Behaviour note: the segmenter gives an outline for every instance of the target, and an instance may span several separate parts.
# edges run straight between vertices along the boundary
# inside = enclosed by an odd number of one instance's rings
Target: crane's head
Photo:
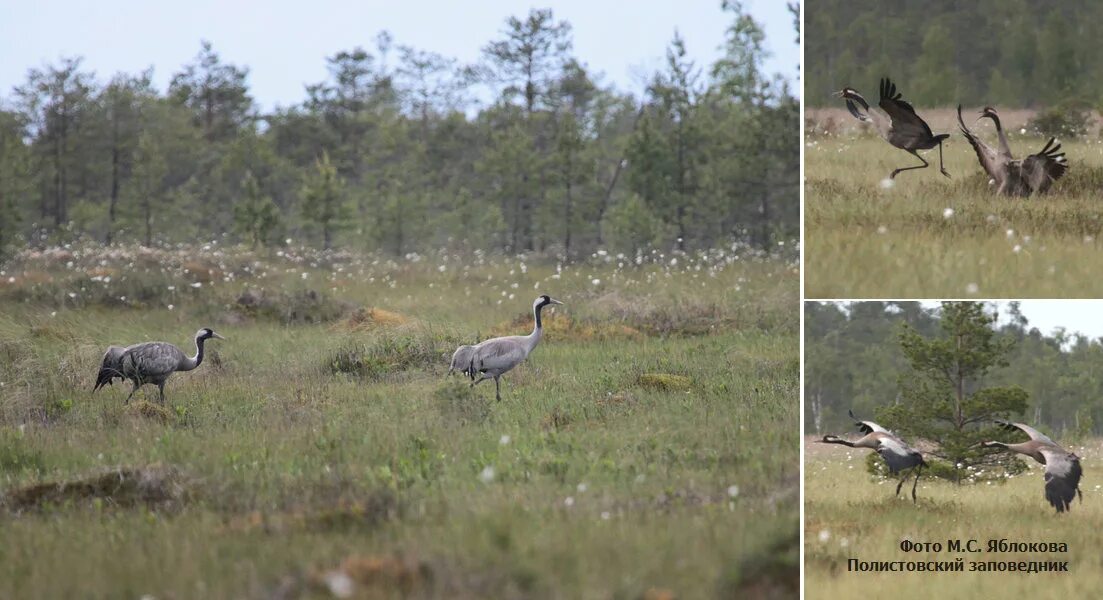
[[[844,87],[842,90],[833,93],[833,96],[838,97],[854,100],[857,99],[862,98],[858,92],[852,88],[848,87]]]
[[[196,336],[196,340],[204,340],[213,338],[218,339],[225,340],[225,338],[209,328],[204,328],[197,331]]]
[[[985,106],[980,112],[980,117],[978,117],[978,121],[982,118],[998,119],[999,116],[997,110],[990,106]]]
[[[563,303],[545,294],[535,299],[533,305],[535,309],[554,304],[555,305],[562,305]]]

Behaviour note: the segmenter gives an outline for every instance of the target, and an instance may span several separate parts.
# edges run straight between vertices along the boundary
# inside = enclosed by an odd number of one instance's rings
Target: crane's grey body
[[[1004,421],[996,421],[1004,428],[1011,431],[1019,430],[1028,435],[1031,440],[1020,443],[1008,443],[993,441],[980,442],[980,446],[986,448],[1001,448],[1031,457],[1039,463],[1045,465],[1045,488],[1044,495],[1047,501],[1060,513],[1069,510],[1073,499],[1079,494],[1082,503],[1082,494],[1079,488],[1079,481],[1082,475],[1082,470],[1078,456],[1063,449],[1050,438],[1028,425]]]
[[[474,346],[470,345],[460,345],[452,355],[450,366],[448,373],[449,377],[455,371],[459,371],[467,375],[470,375],[469,371],[474,350]]]
[[[471,387],[488,379],[494,379],[496,386],[496,398],[500,402],[500,377],[525,360],[541,340],[543,331],[542,327],[541,312],[545,306],[563,303],[544,294],[533,302],[534,324],[534,331],[526,336],[507,336],[489,339],[472,347],[470,354],[470,359],[466,372],[472,380]],[[455,352],[460,353],[463,347]],[[481,377],[476,380],[476,374]]]
[[[845,445],[854,448],[866,448],[876,451],[884,460],[889,469],[890,473],[894,475],[902,471],[915,469],[915,479],[912,492],[913,503],[916,499],[916,489],[921,470],[926,464],[921,453],[904,442],[892,432],[871,421],[858,420],[850,411],[849,416],[855,420],[860,432],[866,435],[853,442],[847,441],[832,435],[825,435],[821,442]],[[899,482],[895,492],[898,496],[903,484],[911,474],[907,472]]]
[[[225,339],[207,327],[198,331],[195,336],[196,350],[195,356],[189,358],[178,346],[165,342],[146,342],[125,347],[111,346],[105,353],[93,392],[106,385],[112,384],[115,378],[130,380],[134,388],[125,400],[126,404],[143,384],[155,384],[158,388],[160,402],[164,403],[164,385],[171,375],[178,371],[189,371],[195,369],[202,363],[204,354],[204,342],[209,338]]]
[[[942,143],[950,134],[933,134],[928,124],[917,115],[913,107],[902,99],[902,94],[897,92],[895,84],[886,77],[880,80],[880,88],[878,107],[874,109],[856,90],[846,87],[835,95],[845,98],[848,111],[858,120],[870,123],[882,138],[890,144],[911,154],[921,161],[922,165],[895,169],[890,175],[891,180],[902,171],[925,168],[930,165],[917,151],[939,147],[940,172],[947,177],[951,177],[943,166]],[[859,104],[865,112],[859,110]]]
[[[1023,159],[1014,159],[997,113],[992,107],[985,107],[981,112],[981,118],[990,118],[996,127],[999,144],[998,150],[987,145],[968,129],[963,120],[959,104],[958,109],[958,119],[960,129],[973,148],[981,165],[995,184],[999,195],[1021,197],[1045,193],[1055,181],[1064,175],[1068,167],[1064,154],[1060,150],[1061,146],[1051,137],[1042,150]]]

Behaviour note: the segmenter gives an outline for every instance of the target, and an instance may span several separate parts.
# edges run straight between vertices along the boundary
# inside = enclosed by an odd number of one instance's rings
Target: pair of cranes
[[[127,404],[142,385],[153,384],[158,387],[160,403],[165,402],[164,385],[173,373],[194,370],[203,362],[205,342],[210,339],[226,339],[209,328],[202,328],[195,335],[196,354],[190,358],[178,346],[165,342],[147,342],[124,347],[110,346],[104,354],[93,391],[112,384],[115,379],[129,380],[133,387],[126,399]],[[547,306],[564,304],[545,294],[538,297],[533,303],[534,329],[528,336],[508,336],[489,339],[473,346],[460,346],[453,355],[449,374],[458,369],[470,377],[472,386],[492,378],[496,385],[496,397],[500,402],[500,377],[526,359],[542,338],[542,309]],[[476,374],[482,377],[476,381]]]
[[[965,125],[959,104],[958,109],[958,121],[961,132],[973,148],[982,167],[989,176],[999,195],[1023,197],[1045,193],[1068,169],[1067,160],[1052,136],[1041,151],[1021,159],[1014,158],[996,110],[985,106],[977,120],[990,118],[997,129],[999,148],[995,149],[985,143]],[[930,165],[917,151],[939,147],[940,173],[950,178],[942,162],[942,143],[950,134],[934,134],[928,125],[902,97],[891,80],[885,77],[880,83],[879,101],[876,110],[853,88],[847,87],[834,94],[845,99],[848,110],[858,120],[870,123],[882,138],[893,146],[906,151],[920,160],[924,164],[895,169],[888,178],[893,179],[902,171],[925,168]]]
[[[996,420],[1006,430],[1023,432],[1031,439],[1021,443],[1008,443],[996,441],[982,441],[976,447],[1002,449],[1025,455],[1044,465],[1045,499],[1060,513],[1069,510],[1073,500],[1078,494],[1083,500],[1079,487],[1082,470],[1079,457],[1061,447],[1050,438],[1026,424]],[[883,458],[891,474],[906,472],[899,482],[895,492],[898,496],[903,483],[912,475],[905,471],[914,470],[915,478],[912,490],[912,499],[916,502],[916,487],[923,468],[928,466],[920,451],[910,446],[895,434],[874,422],[859,419],[849,412],[864,437],[852,442],[833,435],[825,435],[820,442],[874,450]]]

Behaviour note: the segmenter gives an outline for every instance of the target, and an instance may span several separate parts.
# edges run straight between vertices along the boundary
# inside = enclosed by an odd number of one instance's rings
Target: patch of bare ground
[[[120,466],[74,479],[40,483],[14,489],[0,496],[0,505],[12,512],[20,512],[58,505],[92,503],[125,508],[139,506],[165,510],[177,508],[193,497],[193,484],[176,466],[157,463],[141,467]]]

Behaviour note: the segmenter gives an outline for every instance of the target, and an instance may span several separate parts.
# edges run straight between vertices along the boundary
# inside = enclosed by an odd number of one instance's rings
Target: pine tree
[[[242,181],[240,198],[234,206],[235,225],[239,233],[246,238],[254,249],[258,247],[269,243],[274,233],[281,224],[281,216],[278,208],[269,196],[263,193],[257,180],[251,171],[247,171]]]
[[[994,438],[993,420],[1022,414],[1027,407],[1028,393],[1019,386],[987,386],[984,378],[992,369],[1006,366],[1013,342],[994,331],[995,316],[985,312],[985,304],[974,302],[942,302],[939,322],[941,334],[933,337],[924,336],[906,325],[899,335],[900,346],[911,367],[911,372],[901,378],[901,402],[878,410],[877,416],[885,426],[896,430],[907,438],[927,440],[938,445],[931,454],[948,462],[948,468],[934,468],[933,473],[959,482],[968,477],[995,477],[1021,469],[1021,463],[1006,453],[985,453],[975,446],[981,441]]]
[[[346,198],[344,181],[337,173],[336,169],[330,161],[328,153],[324,153],[315,163],[314,171],[306,178],[300,192],[302,215],[308,221],[318,226],[322,230],[323,248],[327,250],[332,248],[333,237],[336,232],[348,226],[352,215],[352,210]]]

